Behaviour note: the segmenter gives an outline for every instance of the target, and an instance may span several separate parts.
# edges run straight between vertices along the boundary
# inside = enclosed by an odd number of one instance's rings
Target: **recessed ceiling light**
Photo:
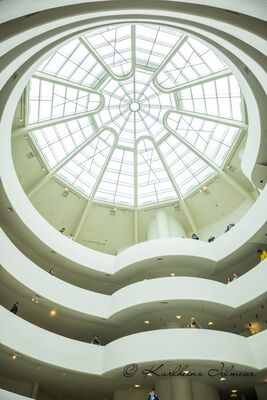
[[[134,384],[135,389],[136,388],[140,388],[142,386],[139,384]]]
[[[52,317],[56,315],[57,314],[56,309],[55,311],[54,309],[50,311],[50,316],[52,316]]]
[[[232,393],[230,396],[230,397],[235,398],[237,398],[238,395],[236,393]]]
[[[225,377],[221,377],[220,380],[221,381],[226,381],[226,378]]]
[[[17,359],[17,355],[15,354],[11,356],[12,360],[16,360]]]
[[[150,321],[149,320],[145,320],[144,323],[145,324],[150,324]]]
[[[152,373],[147,373],[147,376],[152,376]]]
[[[180,315],[176,315],[176,318],[179,319],[183,316]]]
[[[238,392],[238,390],[236,389],[232,389],[231,392],[234,393]]]
[[[175,276],[175,273],[170,273],[170,276],[173,276],[171,277]]]
[[[189,370],[185,370],[184,369],[183,374],[188,375],[190,371]]]
[[[209,320],[208,325],[214,325],[214,322],[210,321]]]

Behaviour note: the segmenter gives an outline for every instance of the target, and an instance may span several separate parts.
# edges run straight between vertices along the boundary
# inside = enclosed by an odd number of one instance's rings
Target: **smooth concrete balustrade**
[[[267,367],[267,349],[265,345],[267,338],[267,330],[249,338],[245,338],[234,334],[211,330],[172,329],[152,331],[131,335],[114,341],[105,346],[98,346],[76,341],[54,334],[29,323],[0,306],[1,331],[0,336],[2,345],[19,354],[23,357],[29,357],[39,363],[49,364],[57,368],[95,375],[111,374],[121,376],[123,367],[132,363],[137,363],[141,365],[167,360],[194,362],[200,365],[207,365],[207,362],[218,363],[222,362],[236,366],[249,369],[255,372],[259,371]],[[30,339],[34,337],[34,342]]]
[[[3,400],[30,400],[30,398],[11,392],[1,389],[0,390],[0,399]]]
[[[30,1],[25,1],[23,7],[20,0],[13,0],[13,3],[11,5],[9,0],[3,0],[3,12],[1,16],[0,21],[3,22],[9,19],[17,18],[23,15],[48,9],[58,7],[58,0],[50,0],[48,4],[44,4],[43,0],[35,0],[34,4]],[[248,1],[239,3],[241,2],[238,0],[225,0],[223,5],[220,0],[205,0],[205,5],[208,6],[222,8],[225,10],[230,10],[238,12],[261,19],[267,19],[267,11],[265,7],[265,0],[259,0],[254,4]],[[182,0],[182,3],[187,3],[197,5],[202,5],[204,0]],[[72,4],[74,1],[66,0],[61,0],[60,6]],[[79,3],[85,3],[89,0],[80,0]]]
[[[13,60],[5,59],[5,65],[9,63],[8,67],[0,78],[3,83],[23,64],[18,77],[6,87],[1,98],[2,106],[0,110],[2,114],[1,131],[6,133],[0,137],[0,168],[3,185],[12,205],[22,220],[42,242],[51,248],[55,249],[57,253],[81,265],[98,271],[110,273],[109,266],[114,264],[114,272],[118,271],[128,265],[127,258],[127,251],[123,252],[116,258],[83,247],[59,235],[37,212],[26,197],[20,185],[13,167],[11,155],[9,134],[11,130],[12,116],[10,112],[12,105],[16,104],[27,81],[38,64],[38,57],[44,57],[46,51],[52,48],[53,41],[66,39],[68,35],[86,28],[75,25],[78,15],[66,17],[65,23],[62,13],[60,20],[61,25],[65,24],[65,33],[58,31],[59,22],[56,18],[46,26],[45,20],[40,23],[38,34],[30,29],[23,31],[24,37],[15,43],[22,43],[17,48],[16,56]],[[245,151],[242,162],[249,178],[257,159],[257,155],[261,150],[261,126],[265,126],[265,120],[266,116],[262,111],[260,115],[257,107],[264,103],[259,93],[260,89],[254,87],[255,94],[253,90],[252,74],[245,78],[239,69],[240,66],[227,50],[224,56],[229,58],[229,62],[238,77],[247,101],[250,124],[249,129],[249,153]],[[225,257],[230,255],[245,245],[246,241],[256,233],[262,226],[264,222],[259,211],[266,200],[266,191],[264,191],[256,203],[234,230],[218,239],[212,244],[213,248],[205,250],[204,243],[200,243],[197,252],[202,252],[202,244],[204,254],[207,259],[218,261]],[[230,40],[227,35],[223,38],[221,34],[213,33],[214,41],[223,39],[226,44],[227,38],[233,54],[238,53],[244,64],[251,68],[256,78],[261,82],[266,78],[259,61],[252,58],[250,52],[250,47],[243,42],[241,53],[237,44]],[[233,26],[225,21],[214,21],[208,20],[203,16],[197,15],[198,22],[213,25],[225,32],[230,32],[234,28],[235,36],[243,40],[245,34],[248,42],[248,35],[251,35],[251,43],[262,43],[262,37],[256,33],[251,33],[239,26]],[[127,18],[127,11],[122,12],[114,9],[112,15],[113,20],[116,20],[116,14]],[[204,28],[196,28],[192,22],[192,33],[199,35],[204,34]],[[97,11],[91,15],[83,14],[81,10],[79,14],[79,21],[83,18],[97,17]],[[169,10],[175,18],[182,18],[185,14]],[[158,249],[158,256],[167,254],[165,249]],[[110,15],[107,10],[101,10],[101,16]],[[158,10],[154,10],[151,17],[154,13],[155,18],[160,14]],[[30,58],[41,49],[45,49],[35,57]],[[34,39],[33,36],[42,33],[43,36]],[[44,35],[44,26],[48,29]],[[192,250],[187,254],[192,256]],[[89,28],[90,22],[85,25]],[[257,61],[260,65],[257,70]],[[12,57],[11,51],[8,57]],[[234,60],[238,64],[235,67]],[[144,259],[146,255],[140,255]],[[14,30],[13,35],[17,36]],[[30,43],[31,39],[35,43]]]
[[[31,293],[36,293],[41,297],[69,310],[95,317],[110,319],[115,315],[147,303],[153,303],[156,308],[161,300],[172,300],[177,302],[187,300],[194,302],[203,301],[208,306],[215,303],[220,310],[226,315],[238,310],[238,308],[248,304],[252,305],[258,298],[266,293],[267,267],[267,259],[235,281],[228,285],[218,282],[201,278],[185,277],[168,277],[141,281],[127,286],[110,295],[100,294],[74,286],[53,276],[39,268],[15,247],[1,229],[0,232],[0,263],[7,272],[23,285],[28,288]]]

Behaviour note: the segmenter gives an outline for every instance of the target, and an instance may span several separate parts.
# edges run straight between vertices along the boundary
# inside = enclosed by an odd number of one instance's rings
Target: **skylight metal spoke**
[[[238,133],[238,128],[229,127],[226,125],[212,122],[205,119],[195,118],[183,115],[176,111],[167,111],[164,117],[164,122],[167,130],[174,132],[178,136],[189,146],[189,144],[196,150],[200,152],[208,158],[215,164],[219,166],[223,163],[225,156],[225,152],[219,157],[216,156],[216,147],[229,149]],[[227,132],[227,138],[229,135],[232,140],[223,142],[221,138],[226,137],[225,132]],[[214,138],[218,140],[213,140]]]
[[[113,155],[115,149],[118,142],[118,138],[117,133],[113,132],[115,139],[108,156],[105,161],[105,162],[97,179],[96,180],[92,190],[91,195],[83,211],[82,215],[76,228],[73,236],[74,240],[76,240],[85,221],[87,216],[90,209],[96,193],[100,184],[101,184],[104,174],[109,163]]]
[[[94,88],[103,78],[106,72],[98,63],[88,49],[81,43],[79,39],[75,39],[62,46],[39,67],[38,70],[54,76],[60,77],[72,82],[77,82],[86,86]]]
[[[12,133],[13,136],[19,136],[24,135],[32,131],[33,131],[50,127],[59,124],[73,121],[79,119],[85,118],[90,116],[90,118],[92,117],[92,113],[84,112],[86,113],[78,113],[74,115],[63,117],[52,119],[46,121],[33,124],[26,125],[25,127],[19,128],[14,129]]]
[[[197,78],[197,79],[189,81],[183,84],[181,84],[175,89],[180,91],[186,89],[215,80],[221,78],[222,78],[233,75],[232,74],[232,73],[229,69],[225,69],[221,71],[219,71],[210,75],[205,76]],[[173,90],[174,89],[170,90],[173,91]]]
[[[107,127],[108,128],[102,128],[91,136],[80,145],[74,150],[71,152],[64,158],[58,164],[52,168],[50,170],[46,176],[45,176],[39,181],[35,184],[27,194],[30,197],[55,175],[56,175],[58,171],[62,168],[73,158],[78,154],[89,144],[97,138],[102,132],[107,131],[111,132],[115,137],[116,138],[117,138],[117,134],[115,130]]]
[[[84,112],[93,113],[97,112],[102,109],[104,102],[104,96],[100,93],[86,88],[81,90],[80,85],[66,83],[65,81],[44,75],[41,77],[33,77],[30,83],[29,98],[29,122],[32,123],[53,118],[57,118]]]
[[[179,85],[183,84],[188,81],[196,80],[198,78],[211,75],[219,71],[227,69],[222,61],[211,50],[201,43],[191,38],[187,38],[187,41],[183,40],[177,51],[172,53],[171,57],[168,57],[167,62],[165,61],[156,72],[154,82],[155,86],[163,92],[170,92],[179,89]]]
[[[231,177],[228,175],[220,168],[213,162],[201,152],[195,148],[192,144],[176,133],[173,129],[169,128],[166,122],[166,119],[168,115],[168,111],[164,117],[164,124],[169,131],[170,132],[175,136],[186,146],[191,149],[193,153],[194,153],[209,166],[219,173],[220,176],[238,191],[246,198],[250,199],[252,198],[251,194],[236,181]]]
[[[98,177],[104,167],[107,158],[111,151],[115,139],[113,134],[107,130],[103,130],[100,134],[85,147],[74,157],[59,170],[58,171],[58,175],[90,198],[92,196],[92,192]]]
[[[112,79],[117,80],[122,80],[130,78],[134,74],[135,60],[136,55],[132,53],[135,51],[135,25],[126,25],[117,27],[100,31],[95,34],[89,34],[84,37],[79,38],[84,45],[95,58],[101,66],[108,73]],[[122,29],[126,29],[130,27],[130,31],[129,38],[126,33],[126,38],[120,41],[120,47],[123,51],[124,48],[129,54],[129,58],[126,59],[121,53],[116,44],[117,42],[117,30]],[[107,46],[103,46],[103,49],[97,47],[97,41],[99,41],[99,36],[101,36],[104,41],[106,41]],[[113,49],[113,53],[111,57],[109,62],[104,61],[105,59],[105,55],[109,49]],[[121,60],[121,66],[112,66],[116,57]],[[113,31],[115,37],[108,39],[108,36],[112,34]],[[129,70],[126,72],[124,72],[123,67],[124,66]],[[113,72],[118,70],[120,67],[120,73]],[[105,47],[107,48],[105,51]]]
[[[166,112],[165,117],[170,113],[176,113],[180,115],[186,116],[194,118],[197,118],[205,120],[216,123],[221,123],[221,124],[229,126],[238,128],[247,129],[247,124],[241,121],[235,121],[230,119],[218,117],[214,115],[214,116],[201,113],[193,112],[181,109],[177,110],[171,110]]]
[[[215,80],[200,84],[187,89],[179,90],[180,105],[183,109],[195,112],[205,113],[209,115],[215,115],[224,118],[242,121],[242,102],[241,93],[236,78],[233,76],[229,76],[225,77],[221,77]]]

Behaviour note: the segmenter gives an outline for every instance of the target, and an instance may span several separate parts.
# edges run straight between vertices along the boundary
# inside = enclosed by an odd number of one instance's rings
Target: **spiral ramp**
[[[39,1],[1,0],[0,5],[1,34],[0,53],[0,127],[1,219],[0,244],[1,302],[0,399],[51,399],[138,400],[145,399],[153,386],[163,400],[213,400],[222,399],[263,400],[267,398],[267,296],[266,291],[267,259],[258,263],[257,248],[267,249],[266,205],[267,201],[267,113],[266,34],[267,4],[265,0],[251,1],[159,1],[78,1],[68,0],[43,2]],[[251,203],[234,228],[211,243],[184,238],[160,237],[149,240],[135,240],[126,248],[114,254],[87,247],[60,234],[29,197],[29,188],[23,187],[24,164],[18,164],[15,158],[27,130],[23,98],[28,81],[40,65],[55,48],[87,31],[111,24],[126,23],[159,24],[178,29],[185,34],[201,40],[212,49],[217,49],[237,78],[246,102],[247,135],[240,168],[247,184],[238,189]],[[201,329],[185,329],[192,315],[200,323]],[[20,303],[17,316],[8,310],[17,299]],[[235,271],[240,277],[226,285],[224,280]],[[101,346],[90,344],[95,333],[101,337]],[[24,119],[14,128],[14,122],[21,110]],[[54,266],[56,276],[47,273],[49,264]]]

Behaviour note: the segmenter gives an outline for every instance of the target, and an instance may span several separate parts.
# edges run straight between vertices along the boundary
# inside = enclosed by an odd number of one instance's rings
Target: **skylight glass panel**
[[[178,50],[160,72],[157,77],[158,84],[167,89],[173,89],[178,88],[180,84],[197,79],[204,76],[211,75],[216,72],[226,69],[225,65],[213,51],[195,39],[190,38],[182,44]]]
[[[154,69],[158,67],[176,44],[182,35],[179,31],[171,30],[167,28],[158,26],[149,25],[141,24],[136,24],[136,60],[137,64],[142,66],[149,67]]]
[[[198,118],[185,116],[175,113],[171,113],[167,119],[167,125],[178,135],[185,139],[189,143],[196,148],[196,150],[206,155],[210,160],[214,162],[219,166],[221,166],[234,140],[238,133],[239,129],[221,123],[217,123]],[[225,148],[225,152],[221,150]]]
[[[113,154],[102,180],[94,199],[105,201],[110,201],[117,204],[123,204],[131,206],[135,205],[134,204],[134,156],[133,152],[121,149],[116,149]]]
[[[93,135],[95,131],[94,127],[89,117],[63,123],[30,132],[35,142],[38,146],[49,167],[52,168],[80,145]]]
[[[162,123],[165,111],[174,107],[174,100],[172,94],[165,94],[158,91],[154,86],[152,82],[153,76],[152,72],[137,70],[132,78],[127,80],[123,83],[109,79],[103,84],[102,91],[105,98],[105,107],[95,118],[98,125],[107,124],[117,132],[119,136],[119,144],[133,147],[136,139],[143,135],[150,135],[155,138],[160,138],[167,132]],[[133,112],[132,107],[133,103],[137,104],[137,110]]]
[[[80,41],[79,39],[75,39],[60,48],[47,60],[39,66],[38,70],[56,76],[94,88],[105,75],[105,70],[98,63],[98,62],[84,45]]]
[[[190,88],[179,91],[180,106],[184,109],[196,112],[204,113],[210,115],[216,115],[225,118],[242,121],[242,112],[241,93],[236,78],[233,76],[229,76],[218,79],[199,85],[194,86]]]
[[[131,25],[121,25],[123,26],[107,27],[109,28],[102,29],[95,33],[90,33],[84,36],[88,42],[94,49],[97,53],[99,57],[103,60],[109,69],[116,75],[120,77],[126,75],[131,71],[132,67],[132,44]]]
[[[189,149],[174,136],[170,135],[160,146],[160,148],[169,167],[175,181],[182,195],[184,195],[194,189],[215,173],[216,172],[203,161],[193,152]]]
[[[43,73],[35,74],[29,85],[28,122],[36,127],[30,134],[48,169],[91,199],[117,205],[133,207],[177,200],[180,195],[184,196],[201,185],[215,173],[212,165],[223,166],[241,129],[234,127],[242,124],[233,121],[243,121],[243,101],[238,82],[215,52],[198,40],[186,36],[179,31],[161,25],[140,23],[136,24],[126,23],[93,29],[79,38],[70,41],[50,55],[37,69]],[[188,111],[190,116],[182,115],[184,109]],[[208,78],[199,83],[201,77]],[[116,146],[112,146],[116,135]],[[182,83],[185,89],[179,89]]]
[[[138,149],[138,156],[137,154],[138,161],[137,170],[138,184],[138,199],[139,205],[144,205],[148,203],[154,202],[154,203],[175,198],[178,197],[169,179],[165,169],[156,150],[150,140],[142,140]]]
[[[49,119],[58,118],[64,116],[97,110],[100,105],[100,96],[96,94],[57,84],[34,78],[32,78],[30,82],[29,99],[29,123],[33,123]]]
[[[98,176],[99,176],[107,158],[112,150],[112,146],[114,142],[114,135],[108,131],[104,131],[96,138],[89,143],[65,165],[57,172],[57,175],[65,180],[74,187],[82,192],[89,197],[95,188]]]

